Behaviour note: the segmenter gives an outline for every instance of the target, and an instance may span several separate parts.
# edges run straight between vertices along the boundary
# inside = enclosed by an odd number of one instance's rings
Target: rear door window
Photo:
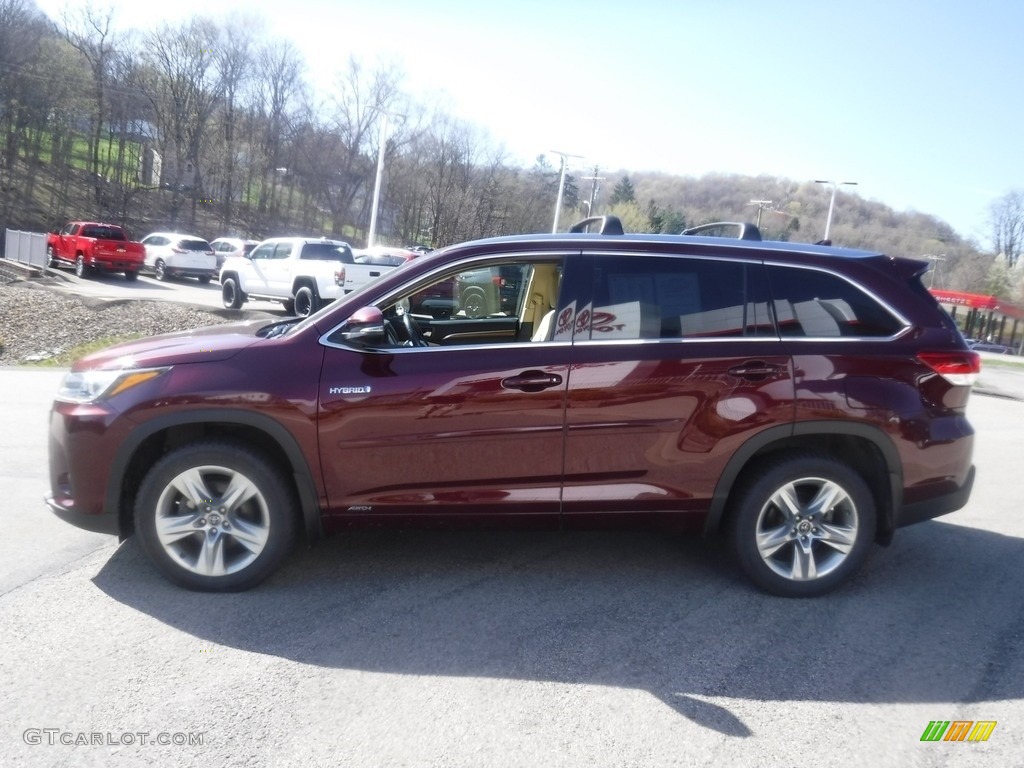
[[[577,313],[575,340],[679,340],[705,338],[745,338],[776,335],[769,309],[762,264],[694,257],[646,256],[637,255],[596,259],[594,271],[593,303]]]

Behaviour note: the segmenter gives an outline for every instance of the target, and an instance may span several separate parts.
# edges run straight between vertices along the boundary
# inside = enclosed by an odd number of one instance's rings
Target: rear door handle
[[[526,371],[518,375],[501,379],[501,387],[507,389],[516,389],[526,392],[539,392],[549,388],[561,385],[563,380],[560,375],[547,373],[540,371]]]

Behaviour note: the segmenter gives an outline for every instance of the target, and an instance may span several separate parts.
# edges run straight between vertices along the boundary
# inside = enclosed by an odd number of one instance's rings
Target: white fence
[[[4,255],[6,259],[35,267],[45,267],[47,235],[42,233],[27,232],[7,229],[5,233],[5,240]]]

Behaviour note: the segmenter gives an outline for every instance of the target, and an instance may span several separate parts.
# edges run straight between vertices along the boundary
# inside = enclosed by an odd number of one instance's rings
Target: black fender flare
[[[719,530],[724,518],[729,496],[743,470],[755,455],[774,443],[784,444],[796,439],[818,435],[855,437],[865,440],[877,448],[886,465],[888,480],[888,506],[878,510],[878,541],[888,544],[895,529],[895,515],[902,505],[903,487],[902,463],[895,445],[889,436],[881,429],[873,425],[829,420],[818,420],[801,422],[767,429],[753,436],[734,453],[720,476],[715,488],[704,526],[704,535],[713,535]]]
[[[120,522],[121,495],[127,468],[141,445],[155,434],[171,428],[204,423],[232,424],[257,429],[274,441],[288,459],[290,472],[298,493],[303,522],[308,542],[312,544],[323,536],[321,513],[316,486],[309,466],[296,440],[285,427],[268,415],[257,412],[224,408],[209,408],[168,414],[148,421],[134,428],[117,449],[108,476],[104,506],[105,510],[116,513]],[[121,525],[121,537],[125,536],[125,526]]]

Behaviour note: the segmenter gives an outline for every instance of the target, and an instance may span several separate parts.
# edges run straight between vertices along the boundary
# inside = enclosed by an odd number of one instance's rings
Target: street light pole
[[[373,248],[375,239],[380,193],[383,169],[383,162],[386,145],[388,124],[388,112],[381,110],[382,118],[374,189],[372,201],[370,225],[367,237],[367,248]]]
[[[815,180],[815,183],[832,185],[832,190],[824,237],[825,242],[829,240],[830,230],[837,190],[839,186],[846,185],[857,185],[857,182],[848,182],[850,181],[839,182],[828,180]]]
[[[583,156],[552,150],[551,153],[561,156],[561,164],[560,177],[555,209],[552,233],[557,233],[560,210],[562,202],[567,165],[567,159],[571,157],[574,158],[579,158]]]

